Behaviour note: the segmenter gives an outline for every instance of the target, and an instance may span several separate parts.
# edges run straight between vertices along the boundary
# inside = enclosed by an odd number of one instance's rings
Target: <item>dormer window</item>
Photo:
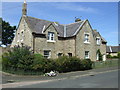
[[[84,36],[84,43],[89,43],[89,33],[85,33]]]
[[[47,40],[50,41],[54,41],[54,32],[48,32],[48,36]]]
[[[99,45],[100,45],[101,42],[100,37],[97,37],[96,40],[96,44]]]

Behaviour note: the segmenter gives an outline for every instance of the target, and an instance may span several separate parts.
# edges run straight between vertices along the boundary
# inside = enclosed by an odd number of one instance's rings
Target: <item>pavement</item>
[[[4,73],[2,73],[2,87],[5,88],[13,88],[27,85],[31,85],[40,83],[44,83],[56,81],[59,81],[72,78],[77,78],[85,76],[93,76],[97,74],[100,74],[108,72],[117,71],[118,69],[118,67],[111,67],[107,68],[95,69],[83,71],[78,71],[66,73],[61,73],[59,74],[55,77],[39,76],[29,76],[15,75]]]

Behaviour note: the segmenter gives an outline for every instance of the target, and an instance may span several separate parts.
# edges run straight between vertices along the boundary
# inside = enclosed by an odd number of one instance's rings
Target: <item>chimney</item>
[[[79,18],[75,18],[75,22],[78,22],[82,20]]]
[[[27,5],[26,0],[24,0],[22,11],[22,15],[27,15]]]

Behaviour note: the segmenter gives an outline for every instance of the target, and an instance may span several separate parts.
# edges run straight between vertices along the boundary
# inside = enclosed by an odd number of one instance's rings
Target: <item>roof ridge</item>
[[[78,21],[80,22],[69,23],[71,24],[67,24],[65,25],[70,25],[82,22],[84,21]],[[63,23],[63,25],[64,25],[64,24]]]
[[[81,21],[68,24],[64,24],[56,23],[59,25],[64,25],[62,26],[67,25],[65,26],[69,25],[70,25],[82,22],[87,20],[88,19]],[[33,17],[29,16],[26,17],[28,17],[39,20],[41,20],[53,23],[56,21],[50,21],[46,20]]]
[[[26,17],[28,17],[39,20],[45,21],[53,23],[53,21],[50,21],[46,20],[33,17],[29,16]]]

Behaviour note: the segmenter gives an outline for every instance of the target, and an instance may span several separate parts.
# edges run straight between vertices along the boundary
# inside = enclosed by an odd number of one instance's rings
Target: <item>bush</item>
[[[67,72],[74,71],[83,70],[87,70],[92,68],[92,63],[90,59],[86,60],[80,60],[79,58],[75,57],[70,57],[65,56],[58,58],[56,61],[57,65],[56,63],[57,67],[57,71],[62,72]]]
[[[90,59],[84,60],[82,60],[76,57],[72,57],[64,56],[60,57],[57,59],[48,59],[44,58],[41,54],[33,54],[30,50],[30,48],[25,46],[26,47],[15,47],[10,51],[7,53],[3,54],[3,58],[2,62],[3,64],[3,68],[4,70],[9,72],[9,70],[14,70],[10,72],[18,72],[27,74],[31,73],[29,74],[34,74],[36,72],[42,73],[51,72],[49,71],[54,70],[60,72],[66,72],[82,70],[87,70],[92,68],[92,63]]]
[[[25,70],[23,71],[31,70],[32,69],[33,57],[34,59],[32,52],[31,54],[30,48],[26,46],[22,47],[16,46],[18,47],[11,48],[13,49],[8,52],[9,53],[3,54],[2,58],[3,56],[3,59],[2,64],[4,68],[2,69],[8,69],[12,68],[14,70]]]
[[[111,58],[113,57],[109,54],[105,57],[110,58]]]
[[[112,56],[112,58],[118,58],[118,56]]]
[[[40,54],[34,54],[34,55],[33,68],[32,66],[33,70],[38,71],[44,72],[44,67],[46,63],[44,57]]]
[[[9,60],[9,54],[8,53],[4,53],[2,56],[2,69],[7,69],[11,66],[11,62]]]
[[[115,56],[111,56],[109,53],[107,56],[107,58],[113,59],[111,58],[119,58],[119,55]]]
[[[117,55],[118,57],[120,60],[120,53],[119,51]]]
[[[33,69],[33,70],[45,73],[48,72],[50,72],[52,70],[56,70],[56,66],[57,68],[56,63],[53,59],[48,59],[44,58],[41,54],[35,54],[34,56]]]
[[[93,62],[89,59],[85,59],[81,61],[81,68],[80,66],[81,70],[87,70],[92,69],[92,66]]]

